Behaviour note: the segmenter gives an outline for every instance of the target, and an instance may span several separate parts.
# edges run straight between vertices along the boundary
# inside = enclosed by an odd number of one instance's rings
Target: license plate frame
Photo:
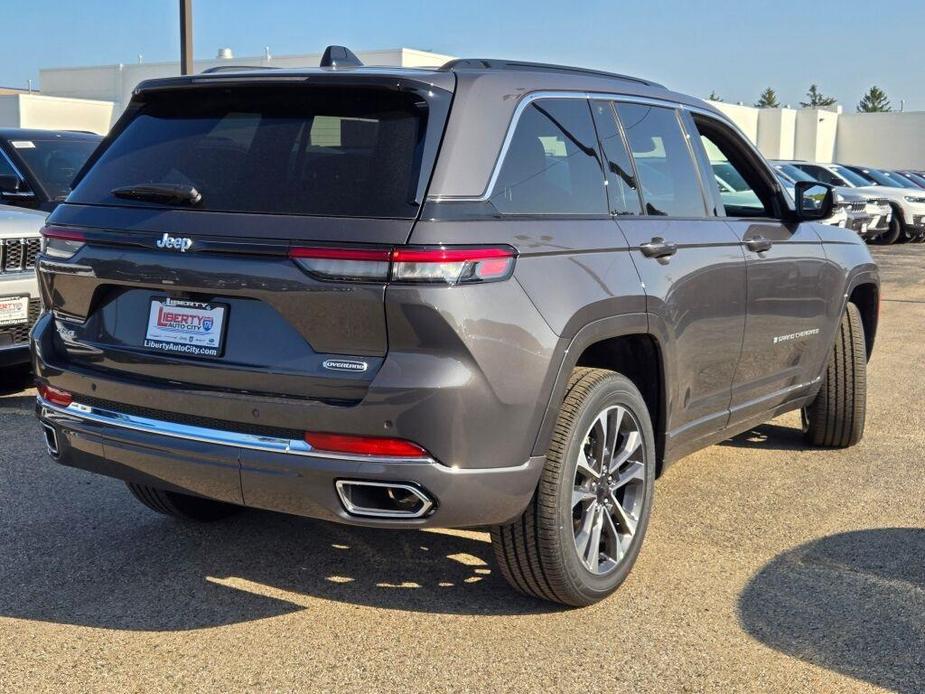
[[[29,304],[30,296],[27,294],[20,295],[0,296],[0,327],[13,326],[28,323],[29,317]]]
[[[229,304],[217,302],[205,302],[173,298],[166,296],[151,297],[143,342],[144,349],[165,354],[203,358],[218,358],[224,355],[229,312]]]

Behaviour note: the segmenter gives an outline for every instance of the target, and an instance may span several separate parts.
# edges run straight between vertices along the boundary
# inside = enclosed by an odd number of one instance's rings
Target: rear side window
[[[705,206],[699,180],[689,148],[674,110],[667,108],[629,103],[618,103],[616,108],[622,123],[637,169],[647,214],[680,217],[704,217]]]
[[[585,99],[540,99],[530,103],[520,115],[490,200],[500,212],[510,214],[607,214],[606,192],[589,105]]]
[[[70,200],[77,203],[150,206],[155,203],[119,199],[110,194],[113,188],[141,184],[166,183],[194,185],[203,197],[196,210],[388,218],[413,218],[417,212],[416,198],[427,120],[426,104],[412,94],[373,88],[298,87],[247,87],[155,93],[77,186]]]

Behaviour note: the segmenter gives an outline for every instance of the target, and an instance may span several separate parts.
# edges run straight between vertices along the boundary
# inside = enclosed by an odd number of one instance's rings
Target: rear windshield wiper
[[[202,200],[202,195],[193,185],[185,184],[152,183],[154,184],[141,184],[118,187],[110,191],[113,195],[120,198],[160,202],[167,204],[185,204],[196,205]]]

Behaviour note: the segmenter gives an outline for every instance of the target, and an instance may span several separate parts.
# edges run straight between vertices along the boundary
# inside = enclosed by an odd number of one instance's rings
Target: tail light
[[[86,244],[86,238],[83,232],[75,229],[51,225],[47,225],[42,228],[41,233],[43,239],[42,246],[42,251],[47,257],[62,260],[70,259]]]
[[[373,281],[387,281],[389,272],[390,254],[389,249],[378,249],[314,247],[297,247],[290,249],[289,257],[310,274],[326,279]]]
[[[403,439],[380,437],[373,437],[326,433],[315,433],[309,432],[304,435],[305,441],[311,445],[314,450],[361,455],[408,458],[429,458],[426,450],[414,443]]]
[[[466,247],[457,246],[423,247],[408,246],[394,249],[369,248],[297,247],[290,249],[289,256],[307,272],[322,279],[341,281],[366,281],[404,283],[426,283],[448,285],[501,281],[509,278],[513,271],[517,252],[510,246]]]
[[[37,384],[37,391],[41,398],[53,404],[63,407],[68,407],[73,402],[73,396],[69,393],[63,390],[44,384]]]
[[[417,248],[411,247],[392,250],[392,280],[398,282],[432,283],[453,285],[458,284],[497,281],[507,279],[512,273],[515,260],[515,250],[509,247],[446,248]]]

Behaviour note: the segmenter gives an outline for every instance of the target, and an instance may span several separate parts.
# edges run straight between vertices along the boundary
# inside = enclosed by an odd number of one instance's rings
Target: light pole
[[[179,0],[180,18],[180,26],[181,56],[180,71],[182,75],[192,74],[193,70],[193,48],[192,25],[192,0]]]

